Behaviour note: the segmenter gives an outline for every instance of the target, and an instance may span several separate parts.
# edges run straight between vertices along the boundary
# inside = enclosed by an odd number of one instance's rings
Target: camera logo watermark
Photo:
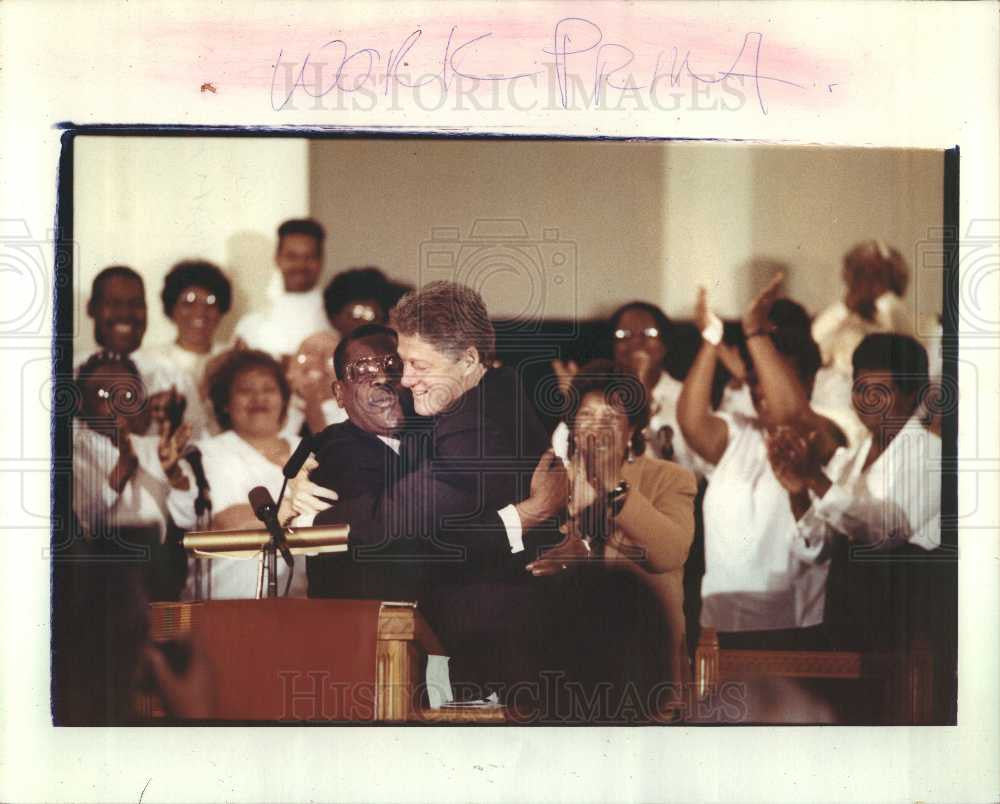
[[[34,238],[26,221],[22,219],[0,219],[0,274],[2,278],[0,298],[0,338],[24,338],[44,336],[52,316],[53,288],[65,292],[74,286],[70,274],[72,264],[78,264],[78,247],[76,243],[55,243],[53,234],[47,239]]]
[[[546,340],[569,340],[578,336],[578,251],[576,241],[562,237],[558,228],[542,226],[532,231],[522,218],[481,218],[474,221],[464,234],[458,225],[433,227],[429,239],[420,244],[419,261],[419,282],[421,286],[436,280],[450,281],[473,289],[481,295],[496,324],[497,339],[544,332]],[[570,310],[572,315],[558,317],[556,326],[545,326],[546,319],[553,319],[552,310]]]

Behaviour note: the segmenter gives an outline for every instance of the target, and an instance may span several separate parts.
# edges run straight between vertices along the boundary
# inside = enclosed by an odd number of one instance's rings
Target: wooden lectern
[[[446,655],[438,639],[412,603],[382,602],[377,600],[260,598],[150,604],[150,637],[153,642],[189,641],[204,655],[212,671],[215,691],[212,720],[231,722],[480,722],[505,721],[503,709],[453,711],[428,709],[424,678],[427,654]],[[273,537],[266,529],[188,532],[183,546],[198,557],[253,556],[266,549]],[[284,529],[284,540],[292,553],[313,554],[347,550],[349,527],[344,525]],[[138,704],[140,718],[163,718],[162,702],[152,693],[144,695]]]
[[[393,722],[443,719],[425,711],[424,674],[426,654],[444,654],[437,638],[414,605],[365,600],[332,600],[281,598],[150,604],[151,638],[155,643],[192,638],[208,659],[217,689],[213,720],[245,722]],[[153,718],[163,715],[162,707],[153,696],[146,697],[142,715]]]

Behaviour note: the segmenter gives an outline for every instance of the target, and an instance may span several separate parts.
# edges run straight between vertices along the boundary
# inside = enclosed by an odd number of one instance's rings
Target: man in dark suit
[[[305,468],[310,471],[311,488],[334,502],[324,513],[323,522],[361,520],[367,515],[386,489],[404,474],[404,464],[400,452],[400,435],[407,406],[400,391],[401,362],[396,349],[396,332],[381,325],[371,324],[361,326],[341,340],[334,354],[335,381],[332,389],[338,402],[348,415],[348,421],[330,426],[319,435],[315,454]],[[419,567],[383,562],[354,562],[348,554],[311,557],[307,562],[310,597],[331,597],[417,599],[420,593]]]
[[[398,346],[402,367],[388,360],[387,343],[372,344],[370,338],[342,342],[335,394],[347,411],[353,428],[332,427],[323,433],[323,441],[366,433],[366,451],[379,450],[371,436],[382,438],[384,444],[401,435],[402,414],[397,379],[412,396],[415,413],[396,448],[401,453],[393,477],[372,478],[337,460],[334,446],[319,449],[326,457],[310,476],[311,484],[298,483],[289,495],[295,512],[315,514],[315,524],[349,522],[352,552],[357,560],[419,559],[467,577],[473,567],[476,574],[504,574],[516,554],[521,568],[532,556],[525,548],[524,535],[558,513],[565,503],[566,484],[560,463],[548,451],[548,437],[511,370],[486,369],[493,352],[493,331],[480,297],[472,290],[450,283],[433,283],[417,294],[410,294],[392,313],[401,330]],[[370,366],[375,382],[356,376],[355,366]],[[333,507],[317,501],[323,498],[339,498]]]
[[[295,511],[316,512],[315,523],[349,522],[351,555],[354,565],[408,567],[404,573],[421,576],[421,605],[443,641],[465,657],[478,657],[480,665],[463,674],[469,678],[496,671],[499,654],[516,639],[522,647],[535,642],[525,629],[537,619],[538,592],[550,582],[532,578],[523,570],[541,545],[560,539],[555,531],[538,528],[564,508],[567,486],[563,467],[548,449],[548,438],[512,371],[490,369],[495,336],[481,298],[472,290],[453,283],[435,282],[404,298],[392,313],[402,365],[401,385],[412,393],[415,412],[423,417],[404,437],[399,474],[380,484],[369,476],[360,494],[345,493],[346,484],[362,483],[360,475],[339,478],[329,466],[334,453],[324,447],[310,485],[299,483],[290,494]],[[316,499],[334,496],[322,488],[332,489],[340,499],[326,509]],[[354,422],[350,398],[341,401]]]
[[[405,416],[414,406],[408,390],[399,386],[404,373],[393,330],[369,324],[342,340],[333,358],[338,378],[332,390],[350,420],[327,428],[319,437],[315,460],[306,465],[310,483],[299,479],[291,496],[299,513],[315,514],[314,523],[348,522],[351,526],[353,569],[329,556],[310,562],[310,594],[401,596],[404,588],[417,597],[413,583],[394,585],[388,579],[412,581],[420,567],[435,566],[435,577],[504,577],[534,556],[519,547],[525,530],[559,509],[563,487],[558,470],[536,472],[535,495],[523,500],[520,479],[539,466],[538,454],[544,453],[546,435],[533,415],[520,429],[515,420],[517,385],[511,372],[491,370],[454,405],[435,417]],[[337,589],[332,588],[323,566],[339,567]],[[382,574],[385,582],[367,590],[358,577],[373,578]],[[515,443],[515,433],[523,433],[525,446]],[[551,458],[540,463],[545,471],[555,463]],[[516,543],[520,557],[511,557]],[[522,397],[520,411],[528,409]]]

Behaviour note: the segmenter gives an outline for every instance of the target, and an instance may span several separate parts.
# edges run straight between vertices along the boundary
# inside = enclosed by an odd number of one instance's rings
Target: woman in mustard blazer
[[[660,607],[659,618],[651,611],[649,621],[657,625],[643,636],[650,641],[648,654],[662,665],[654,671],[660,681],[676,685],[690,680],[683,608],[683,569],[694,534],[695,475],[674,463],[645,455],[641,433],[650,415],[646,395],[638,379],[607,361],[594,361],[578,371],[569,390],[567,421],[571,433],[568,464],[571,492],[564,542],[527,566],[536,575],[554,574],[580,564],[575,562],[601,560],[603,569],[631,574],[652,592]],[[616,601],[605,601],[612,612]]]

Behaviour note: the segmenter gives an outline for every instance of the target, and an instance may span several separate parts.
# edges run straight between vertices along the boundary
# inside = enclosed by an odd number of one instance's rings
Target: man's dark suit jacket
[[[531,548],[513,558],[507,533],[497,511],[528,496],[532,472],[550,441],[513,370],[490,370],[476,387],[465,393],[449,411],[417,423],[403,436],[402,463],[397,462],[398,475],[380,475],[372,466],[360,466],[346,451],[341,459],[334,448],[323,448],[313,480],[336,490],[342,499],[332,508],[317,515],[316,524],[347,522],[351,527],[350,544],[355,562],[414,562],[433,567],[436,580],[476,576],[502,577],[536,556]],[[362,454],[374,462],[370,445]],[[368,437],[385,450],[374,436]]]
[[[523,567],[543,547],[562,538],[556,530],[525,532],[525,550],[513,555],[498,510],[529,496],[531,476],[550,440],[512,370],[491,371],[448,412],[416,423],[404,434],[399,458],[378,439],[349,424],[327,428],[312,480],[339,492],[339,502],[316,517],[317,524],[344,522],[351,524],[350,554],[310,561],[310,594],[416,599],[451,658],[451,680],[467,685],[464,697],[478,697],[496,682],[509,685],[518,680],[539,680],[541,669],[567,667],[579,674],[578,652],[593,650],[589,640],[566,642],[564,618],[578,612],[578,595],[563,577],[533,578]],[[603,594],[586,594],[600,611],[606,609]],[[606,634],[600,643],[618,645]],[[610,633],[622,631],[616,623]]]
[[[311,479],[323,486],[337,491],[341,499],[325,514],[323,522],[349,522],[351,517],[362,518],[366,504],[370,506],[381,497],[386,487],[400,478],[404,472],[403,462],[395,452],[376,436],[348,421],[330,426],[319,435],[319,446],[315,453],[320,466],[311,473]],[[418,568],[395,562],[355,562],[349,552],[311,557],[307,560],[308,592],[310,597],[418,599],[422,580]]]

